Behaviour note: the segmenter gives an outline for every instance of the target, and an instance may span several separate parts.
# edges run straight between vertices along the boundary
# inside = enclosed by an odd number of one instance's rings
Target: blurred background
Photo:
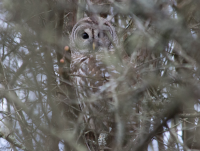
[[[112,129],[106,141],[110,143],[102,150],[153,151],[160,151],[164,150],[181,151],[200,150],[200,112],[200,87],[199,83],[200,73],[199,65],[200,61],[200,0],[194,0],[16,0],[0,0],[0,138],[0,151],[76,151],[99,150],[97,139],[92,142],[97,148],[88,147],[86,138],[88,129],[83,119],[83,114],[79,107],[71,80],[72,76],[70,72],[71,55],[70,50],[65,51],[64,47],[70,45],[69,39],[73,27],[80,18],[95,15],[100,16],[110,21],[115,28],[119,39],[118,54],[124,64],[120,67],[121,75],[108,82],[107,86],[115,84],[117,89],[111,92],[110,96],[116,101],[112,108],[108,108],[109,112],[102,112],[100,117],[106,117],[112,114]],[[92,97],[98,97],[104,94],[100,92]],[[107,122],[107,118],[99,118]],[[105,92],[110,90],[104,88]]]

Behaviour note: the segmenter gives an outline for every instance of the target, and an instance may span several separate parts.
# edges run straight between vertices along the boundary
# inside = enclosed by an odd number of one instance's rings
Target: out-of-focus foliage
[[[109,143],[103,150],[132,150],[136,151],[149,150],[186,150],[195,149],[200,150],[200,134],[199,111],[200,87],[199,83],[200,73],[199,69],[200,61],[200,28],[200,0],[194,0],[90,0],[0,0],[0,8],[0,102],[0,150],[52,151],[73,150],[86,151],[91,149],[86,139],[88,131],[87,124],[83,119],[83,113],[80,109],[74,90],[75,85],[72,85],[70,80],[73,76],[70,72],[70,51],[65,52],[64,47],[69,45],[69,36],[74,25],[79,19],[88,16],[96,15],[109,19],[115,27],[121,43],[116,48],[123,65],[120,69],[121,75],[111,80],[97,93],[87,100],[94,100],[102,95],[101,91],[109,91],[113,104],[109,111],[113,116],[111,130],[108,135]],[[97,138],[90,142],[96,145],[95,150],[99,150]],[[107,113],[102,113],[100,118],[106,121]],[[99,131],[94,133],[99,135]]]

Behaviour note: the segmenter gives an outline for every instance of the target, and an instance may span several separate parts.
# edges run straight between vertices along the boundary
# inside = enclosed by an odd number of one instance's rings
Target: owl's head
[[[84,18],[77,22],[73,28],[72,31],[70,39],[70,45],[72,49],[72,53],[74,52],[83,54],[91,52],[98,52],[106,50],[110,51],[113,50],[113,43],[117,44],[118,42],[117,33],[116,35],[115,29],[111,24],[109,21],[100,17],[99,18],[95,20],[88,17],[86,18]]]

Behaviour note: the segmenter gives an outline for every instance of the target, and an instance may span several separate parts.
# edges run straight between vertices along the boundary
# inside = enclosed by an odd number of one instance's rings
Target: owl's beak
[[[94,41],[92,45],[93,50],[95,50],[96,45]]]

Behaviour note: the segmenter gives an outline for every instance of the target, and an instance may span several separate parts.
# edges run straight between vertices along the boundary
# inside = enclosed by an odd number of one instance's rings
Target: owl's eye
[[[98,33],[98,37],[101,38],[99,37],[104,37],[105,35],[105,33],[101,32],[102,33]]]
[[[83,40],[84,39],[88,39],[89,37],[89,36],[85,31],[82,35]]]

